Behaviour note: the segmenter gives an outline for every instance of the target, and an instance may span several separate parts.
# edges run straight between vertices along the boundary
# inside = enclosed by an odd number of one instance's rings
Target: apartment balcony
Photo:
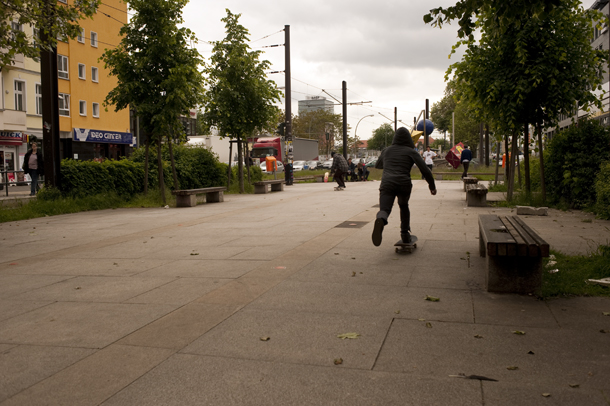
[[[25,69],[25,58],[23,54],[17,54],[13,59],[13,64],[5,66],[2,68],[8,70],[17,68],[24,69]],[[6,53],[6,49],[2,48],[0,48],[0,52],[2,53]]]
[[[16,132],[20,132],[27,131],[27,116],[25,111],[7,110],[0,110],[0,130],[3,131]]]

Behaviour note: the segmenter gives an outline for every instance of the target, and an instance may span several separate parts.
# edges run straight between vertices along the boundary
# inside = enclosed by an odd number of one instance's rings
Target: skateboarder
[[[333,162],[330,171],[338,185],[334,190],[342,190],[346,187],[343,179],[343,175],[348,172],[349,168],[348,163],[342,155],[337,153],[333,151],[330,156],[333,158]]]
[[[396,196],[400,207],[401,221],[401,240],[405,243],[410,243],[410,213],[408,204],[412,188],[410,173],[413,164],[417,165],[429,185],[429,189],[432,195],[436,195],[435,183],[432,173],[416,150],[409,131],[405,127],[396,129],[392,145],[383,150],[377,161],[375,167],[384,170],[380,187],[380,209],[376,217],[372,238],[374,246],[379,246],[382,241],[382,233],[392,209]]]

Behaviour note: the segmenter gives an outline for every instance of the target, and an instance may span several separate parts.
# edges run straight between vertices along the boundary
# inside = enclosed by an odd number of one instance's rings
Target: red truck
[[[257,163],[264,162],[267,156],[274,156],[278,162],[284,162],[285,158],[285,142],[279,137],[270,137],[260,137],[255,140],[252,148],[251,155],[256,164]],[[293,144],[293,160],[302,160],[309,161],[318,159],[318,141],[316,140],[300,138],[294,138]]]

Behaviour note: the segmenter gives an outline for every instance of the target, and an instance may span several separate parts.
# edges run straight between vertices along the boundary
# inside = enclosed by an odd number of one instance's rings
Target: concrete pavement
[[[0,224],[0,405],[561,405],[610,405],[610,335],[599,332],[610,329],[610,299],[582,298],[540,301],[530,296],[489,294],[484,289],[484,261],[478,255],[478,214],[511,212],[503,208],[467,208],[460,181],[437,181],[438,196],[430,196],[425,183],[417,179],[411,201],[413,233],[419,237],[418,248],[410,255],[396,255],[393,245],[399,238],[399,214],[396,205],[380,247],[372,246],[371,235],[378,196],[378,182],[348,183],[346,191],[334,192],[331,184],[298,184],[268,195],[225,195],[225,203],[203,204],[193,208],[106,210]],[[582,253],[610,240],[610,223],[583,213],[550,211],[550,216],[524,218],[555,249]],[[484,376],[497,381],[463,379],[459,374]],[[337,338],[344,333],[358,333],[357,338]],[[441,298],[437,303],[425,300],[427,295]]]

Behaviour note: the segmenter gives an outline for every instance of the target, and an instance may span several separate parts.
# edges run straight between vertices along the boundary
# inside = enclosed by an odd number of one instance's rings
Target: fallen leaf
[[[395,313],[396,314],[400,314],[400,310],[396,310]]]
[[[605,330],[603,329],[599,331],[602,333],[610,333],[610,330]]]
[[[432,324],[430,322],[426,322],[426,327],[428,328],[432,328]]]
[[[339,253],[334,253],[334,255],[339,255]]]
[[[570,384],[568,385],[572,388],[579,388],[580,385],[578,384]]]
[[[422,321],[422,322],[426,320],[423,318],[419,318],[418,321]]]
[[[436,302],[440,301],[440,298],[429,296],[427,295],[425,299],[425,300],[429,301]]]
[[[523,335],[527,334],[523,331],[522,331],[516,330],[518,331],[513,331],[513,334],[519,335]]]
[[[483,338],[483,336],[482,336],[478,334],[477,335],[473,336],[478,339]]]
[[[353,257],[351,259],[355,260],[357,258]]]
[[[528,353],[526,354],[532,355],[536,354],[532,351],[528,351]]]
[[[82,287],[79,286],[75,287],[75,290],[80,290],[81,288]]]
[[[603,312],[602,314],[605,316],[610,316],[610,312]]]
[[[270,339],[270,337],[266,336],[264,337],[260,337],[260,340],[263,341],[269,341]]]
[[[361,335],[357,333],[345,333],[337,336],[338,338],[345,339],[355,339],[359,337]]]
[[[354,270],[352,273],[352,277],[356,276],[356,272]]]
[[[507,370],[518,370],[518,367],[516,366],[509,366],[508,365]]]
[[[339,365],[343,363],[343,359],[341,358],[336,358],[338,359],[334,359],[334,363],[335,365]]]
[[[543,393],[542,396],[545,397],[549,397],[552,395],[549,393]]]
[[[191,253],[190,255],[192,256],[199,255],[199,253]]]

